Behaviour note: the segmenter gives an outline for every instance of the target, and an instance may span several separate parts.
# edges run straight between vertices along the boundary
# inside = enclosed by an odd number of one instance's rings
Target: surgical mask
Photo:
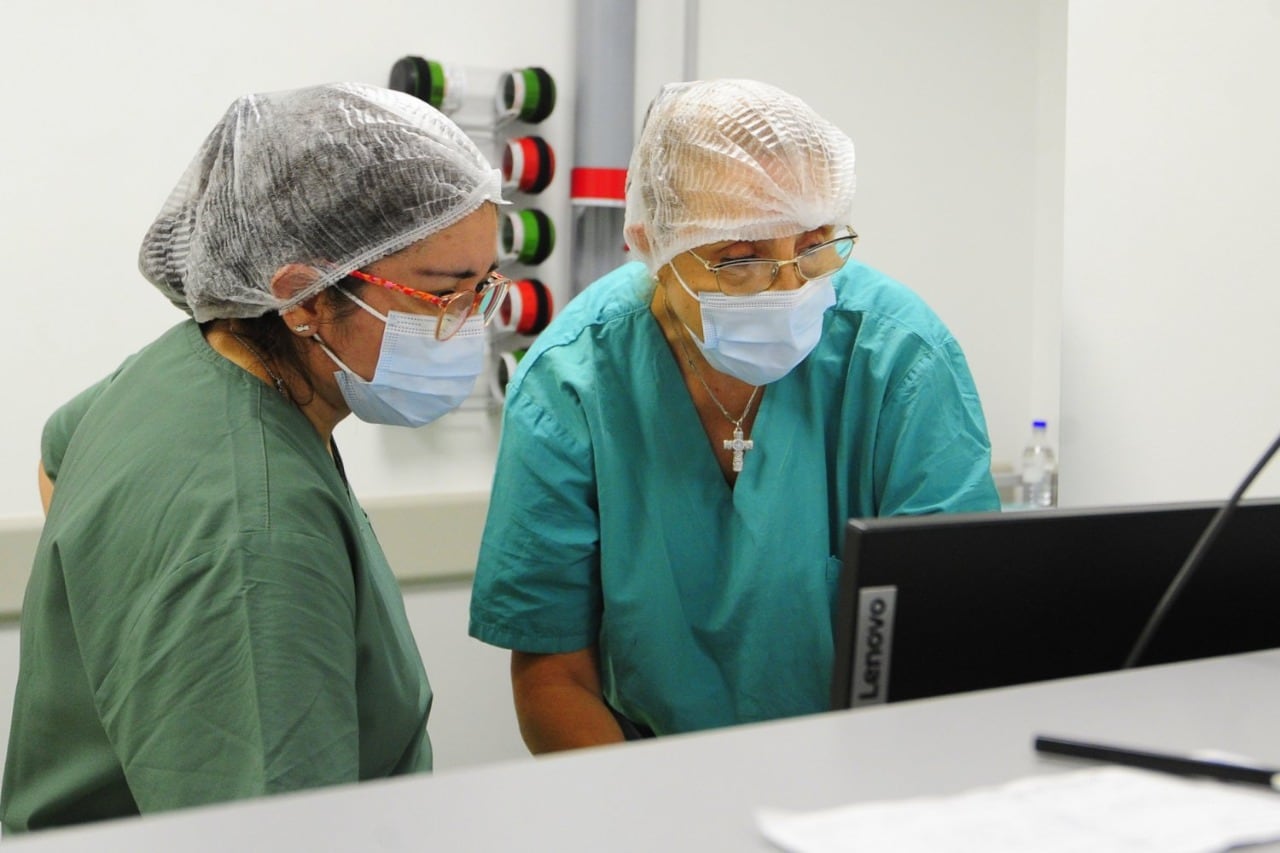
[[[766,291],[748,296],[730,296],[717,292],[693,292],[673,265],[671,269],[684,290],[699,303],[704,334],[702,341],[689,329],[690,335],[712,368],[752,385],[768,384],[785,376],[811,353],[820,339],[824,314],[836,301],[832,276],[812,279],[797,289],[785,291]]]
[[[366,381],[343,363],[322,340],[316,339],[326,354],[340,369],[334,376],[345,401],[357,417],[369,423],[414,427],[425,425],[458,407],[469,395],[483,367],[484,341],[484,321],[479,314],[468,318],[453,336],[442,342],[435,338],[436,317],[390,311],[385,316],[351,293],[341,290],[345,295],[366,311],[383,321],[386,325],[373,378]]]

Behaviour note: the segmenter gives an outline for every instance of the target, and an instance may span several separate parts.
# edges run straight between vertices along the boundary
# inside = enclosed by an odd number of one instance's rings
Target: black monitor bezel
[[[1043,672],[1034,660],[1003,661],[997,648],[985,650],[994,656],[993,672],[939,678],[940,690],[911,682],[928,680],[902,675],[902,656],[893,661],[885,698],[888,702],[1119,669],[1148,616],[1194,542],[1220,506],[1219,502],[1183,502],[1025,511],[851,519],[847,523],[835,623],[831,707],[851,707],[857,596],[860,586],[881,584],[892,565],[872,569],[868,580],[859,562],[866,559],[902,559],[891,552],[916,540],[925,549],[938,549],[950,538],[955,559],[973,563],[980,553],[989,560],[1007,560],[1031,545],[1074,548],[1091,563],[1077,570],[1079,578],[1061,576],[1070,553],[1054,555],[1034,589],[1023,573],[1029,569],[975,563],[976,567],[959,567],[938,586],[949,589],[954,601],[931,602],[940,625],[952,618],[946,607],[967,608],[984,585],[988,593],[998,596],[1002,586],[1027,593],[1036,606],[1044,586],[1061,597],[1043,618],[1047,634],[1037,637],[1023,625],[1012,625],[1006,657],[1032,654],[1037,642],[1045,647]],[[1280,645],[1280,498],[1244,501],[1170,616],[1170,628],[1155,637],[1143,664],[1158,663]],[[1274,593],[1275,627],[1226,626],[1245,639],[1228,638],[1202,644],[1207,654],[1199,654],[1196,637],[1185,637],[1188,611],[1200,600],[1219,601],[1231,590],[1215,588],[1215,581],[1244,589],[1250,599]],[[1220,568],[1224,562],[1256,549],[1252,540],[1275,556],[1275,568],[1261,578],[1262,570]],[[1095,617],[1068,621],[1069,613],[1088,614],[1084,597],[1095,595]],[[1238,609],[1256,623],[1261,600],[1249,600]],[[923,589],[922,582],[909,568],[898,568],[912,589]],[[920,625],[903,624],[899,614],[894,631],[919,632]],[[1250,566],[1266,564],[1266,552],[1247,557]],[[1067,648],[1073,628],[1080,653]],[[992,631],[973,629],[974,637],[993,637]],[[914,635],[907,648],[918,649],[923,641]],[[1009,676],[1003,678],[998,667],[1008,662]],[[956,577],[968,577],[965,587],[956,587]],[[1026,614],[1016,612],[1010,619],[1025,621]],[[1077,544],[1063,538],[1069,535],[1083,537]],[[910,685],[895,691],[894,681]]]

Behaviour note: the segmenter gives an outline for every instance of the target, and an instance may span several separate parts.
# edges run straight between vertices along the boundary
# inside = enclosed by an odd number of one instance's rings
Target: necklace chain
[[[262,367],[273,381],[277,391],[286,397],[288,396],[283,381],[280,376],[273,371],[259,350],[247,339],[236,331],[229,329],[229,333],[247,350],[254,356]]]
[[[723,415],[737,430],[741,430],[741,426],[748,416],[759,392],[761,386],[754,386],[741,416],[735,419],[712,391],[701,372],[680,329],[681,325],[664,293],[663,298],[664,307],[673,325],[673,330],[678,340],[686,361],[689,365],[707,394]]]

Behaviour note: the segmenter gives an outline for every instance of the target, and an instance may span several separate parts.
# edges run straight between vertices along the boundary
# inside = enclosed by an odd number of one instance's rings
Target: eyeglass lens
[[[454,335],[470,314],[475,298],[474,291],[462,291],[452,296],[444,306],[442,312],[439,317],[436,337],[443,341]]]
[[[779,262],[765,259],[745,261],[726,264],[715,270],[720,287],[724,292],[754,293],[766,290],[772,286],[781,268],[789,263],[794,263],[801,278],[808,280],[819,278],[837,271],[850,256],[855,240],[852,235],[846,235],[816,246],[800,254],[791,262]]]
[[[480,293],[480,304],[479,308],[486,324],[492,319],[507,291],[507,280],[502,278],[492,278],[487,280]]]
[[[478,291],[463,291],[458,293],[447,302],[438,321],[437,338],[442,341],[452,337],[471,315],[476,306],[476,297],[479,296],[479,309],[485,326],[492,320],[507,290],[507,280],[493,275],[480,284]]]

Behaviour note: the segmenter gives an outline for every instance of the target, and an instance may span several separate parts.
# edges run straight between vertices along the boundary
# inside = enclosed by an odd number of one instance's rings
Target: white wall
[[[559,247],[541,271],[561,295],[569,279],[567,178],[572,159],[572,0],[534,4],[487,0],[461,5],[372,0],[359,7],[333,2],[182,4],[135,0],[105,5],[73,0],[61,4],[13,3],[4,12],[7,40],[0,71],[11,84],[0,158],[6,204],[0,207],[0,246],[10,266],[10,330],[0,341],[0,358],[14,369],[0,435],[0,517],[36,517],[39,505],[32,485],[41,423],[52,409],[181,316],[135,272],[140,236],[209,127],[237,94],[346,78],[384,84],[392,61],[409,52],[478,66],[544,65],[559,81],[560,105],[541,131],[558,146],[559,174],[539,202],[561,225]],[[864,237],[858,252],[920,291],[953,328],[968,353],[986,405],[997,461],[1011,461],[1022,442],[1029,417],[1056,414],[1055,301],[1040,298],[1046,281],[1056,299],[1053,206],[1054,156],[1061,157],[1053,76],[1062,74],[1054,14],[1066,0],[879,3],[868,0],[821,0],[800,15],[781,15],[765,0],[702,0],[698,5],[697,75],[755,75],[795,90],[854,136],[859,156],[858,226]],[[473,411],[414,432],[344,422],[338,434],[355,487],[364,497],[483,488],[492,462],[472,442],[491,443],[497,424],[491,413]],[[682,0],[650,0],[639,5],[637,112],[661,82],[683,75],[685,13]]]
[[[542,64],[560,81],[560,105],[542,129],[560,154],[557,179],[539,200],[563,226],[568,222],[567,175],[572,159],[572,1],[524,5],[504,0],[428,5],[378,0],[355,7],[331,2],[262,4],[239,0],[195,5],[134,0],[110,4],[17,4],[5,12],[9,40],[0,62],[5,79],[31,82],[10,88],[9,132],[0,137],[6,204],[0,210],[0,240],[11,263],[10,332],[0,340],[0,357],[15,368],[0,443],[0,518],[38,515],[33,480],[40,426],[50,410],[181,316],[135,273],[139,238],[209,127],[238,93],[344,78],[382,83],[393,61],[408,52],[477,65]],[[1039,215],[1055,152],[1053,74],[1060,74],[1053,14],[1066,0],[1031,5],[1019,0],[916,0],[905,4],[822,0],[801,15],[781,15],[764,0],[703,0],[698,5],[697,75],[757,75],[798,92],[852,134],[859,151],[859,253],[919,290],[953,328],[969,355],[987,409],[997,462],[1014,458],[1031,415],[1052,415],[1057,394],[1050,334],[1036,334],[1043,312],[1037,286],[1056,282],[1051,243],[1058,232]],[[413,433],[347,422],[337,433],[359,494],[377,496],[484,487],[492,461],[472,442],[491,443],[497,427],[493,414],[476,410]],[[685,4],[679,0],[639,3],[638,112],[660,82],[683,75]],[[569,254],[562,226],[560,245],[543,269],[554,287],[566,292]],[[68,61],[49,62],[50,44]]]
[[[698,77],[760,77],[797,94],[852,136],[858,156],[858,182],[854,224],[861,236],[856,254],[920,292],[951,328],[967,354],[987,413],[995,463],[1012,462],[1025,442],[1033,416],[1057,420],[1057,355],[1061,187],[1062,56],[1065,37],[1065,0],[1030,3],[1020,0],[915,0],[905,3],[852,0],[811,1],[793,13],[768,0],[699,0]]]
[[[4,189],[0,215],[0,254],[6,266],[8,324],[0,342],[0,359],[10,376],[0,428],[0,517],[39,515],[34,480],[40,428],[48,412],[183,316],[136,272],[136,255],[142,235],[209,129],[237,95],[345,79],[385,85],[394,60],[410,53],[466,65],[507,68],[542,64],[560,83],[558,108],[539,128],[560,155],[556,179],[537,200],[568,233],[568,166],[572,161],[573,0],[518,3],[503,0],[433,3],[369,0],[356,4],[327,0],[226,0],[177,3],[154,0],[34,2],[5,3],[0,19],[5,37],[0,59],[0,78],[6,81],[5,133],[0,134],[0,176]],[[490,428],[478,414],[471,422],[427,428],[416,434],[350,423],[337,433],[353,480],[362,494],[396,495],[451,486],[460,477],[465,490],[489,479],[473,465],[449,463],[461,432]],[[542,268],[551,286],[567,291],[568,251],[562,244]]]
[[[1280,293],[1276,249],[1280,239],[1280,122],[1276,87],[1280,76],[1280,3],[1275,0],[1077,0],[1070,5],[1067,89],[1062,409],[1064,413],[1061,488],[1064,502],[1089,504],[1225,498],[1280,429],[1279,333]],[[1280,494],[1279,465],[1250,494]]]
[[[393,61],[409,53],[467,65],[503,68],[540,64],[560,83],[558,109],[539,127],[559,155],[556,179],[537,200],[568,233],[568,167],[572,162],[572,0],[541,0],[537,4],[492,0],[446,3],[227,0],[180,3],[152,0],[24,2],[0,9],[0,78],[6,81],[4,133],[0,135],[0,250],[7,287],[5,332],[0,337],[0,363],[7,367],[8,384],[0,413],[0,531],[36,529],[40,513],[34,478],[40,427],[50,411],[183,316],[135,271],[139,239],[203,138],[233,99],[241,94],[346,79],[385,85]],[[431,727],[441,768],[522,755],[511,707],[505,654],[466,637],[466,585],[409,589],[407,606],[438,697]],[[497,427],[493,413],[473,408],[417,432],[369,426],[350,420],[337,433],[354,487],[363,499],[440,492],[473,498],[489,486]],[[552,288],[567,292],[568,252],[564,241],[542,268]],[[16,628],[0,628],[0,675],[16,664]],[[0,598],[17,598],[27,562],[0,573],[19,585]],[[0,681],[5,709],[12,698],[12,678]]]
[[[0,519],[31,531],[39,525],[34,473],[41,425],[49,412],[182,316],[136,273],[137,243],[208,129],[237,95],[340,79],[385,83],[391,64],[406,53],[489,68],[542,64],[560,82],[558,109],[540,129],[557,147],[559,173],[539,202],[563,227],[543,277],[562,295],[569,280],[567,172],[572,162],[573,0],[472,0],[466,4],[315,0],[196,2],[8,3],[0,16],[6,37],[0,73],[9,82],[5,133],[0,135],[0,254],[7,264],[9,322],[0,341],[0,357],[11,373],[0,431]],[[854,136],[860,163],[859,217],[862,255],[917,288],[951,324],[970,356],[988,412],[997,459],[1009,460],[1021,442],[1024,420],[1049,411],[1057,389],[1025,355],[1033,346],[1034,284],[1054,274],[1037,212],[1046,173],[1053,184],[1054,117],[1062,108],[1052,92],[1062,28],[1022,0],[974,0],[961,11],[949,0],[889,4],[860,0],[820,0],[792,16],[761,0],[701,0],[696,14],[696,76],[746,75],[769,79],[804,96]],[[431,728],[441,768],[522,755],[510,705],[505,654],[466,638],[467,591],[464,584],[410,589],[408,607],[438,698]],[[381,428],[348,419],[337,432],[354,488],[366,500],[438,493],[474,496],[488,487],[498,426],[495,414],[475,405],[418,432]],[[638,4],[637,115],[661,83],[685,76],[685,0],[642,0]]]
[[[1240,477],[1280,423],[1273,371],[1277,288],[1269,251],[1280,231],[1280,127],[1273,88],[1280,71],[1280,0],[906,0],[816,0],[794,10],[765,0],[699,0],[696,75],[766,78],[803,96],[854,136],[859,158],[859,254],[919,290],[951,326],[970,357],[991,426],[996,461],[1013,461],[1032,415],[1058,419],[1058,326],[1062,326],[1062,497],[1074,504],[1221,496]],[[135,273],[137,241],[208,128],[237,94],[343,78],[383,83],[392,62],[407,52],[491,67],[542,64],[560,81],[560,106],[543,129],[559,146],[561,170],[544,199],[553,216],[567,223],[567,167],[572,163],[572,1],[473,0],[464,4],[221,1],[186,4],[133,0],[110,3],[7,4],[0,16],[7,37],[0,72],[9,83],[4,135],[0,133],[0,254],[6,261],[8,322],[0,347],[10,380],[0,425],[0,520],[38,516],[33,477],[40,425],[50,410],[181,316]],[[344,423],[339,435],[356,490],[363,498],[485,489],[497,427],[492,413],[472,409],[415,433]],[[478,662],[464,633],[466,590],[422,591],[434,610],[419,625],[448,626],[424,645],[445,717],[450,684],[466,685],[480,703],[509,712],[503,655]],[[640,0],[637,112],[661,81],[683,76],[684,3],[679,0]],[[546,266],[550,279],[568,282],[564,241]],[[510,731],[510,721],[478,717],[475,732]]]
[[[405,589],[406,611],[433,689],[434,699],[428,725],[436,772],[483,763],[531,758],[519,735],[511,694],[509,675],[510,653],[466,637],[470,584],[466,582]]]

